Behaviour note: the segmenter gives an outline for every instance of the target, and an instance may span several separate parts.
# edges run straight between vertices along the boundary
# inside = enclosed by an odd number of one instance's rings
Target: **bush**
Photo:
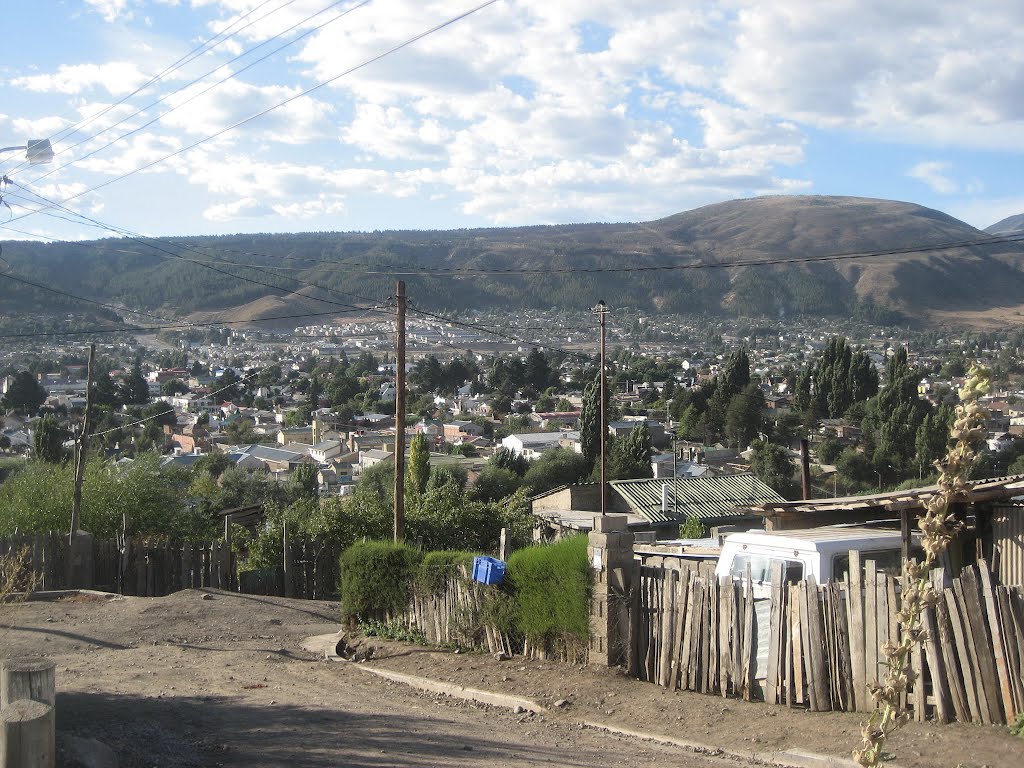
[[[345,550],[340,557],[340,586],[342,619],[349,625],[362,621],[374,620],[386,623],[393,617],[403,612],[407,606],[422,556],[418,549],[404,544],[377,541],[357,543]]]
[[[427,553],[423,558],[416,576],[416,588],[422,594],[435,594],[440,593],[450,579],[458,575],[462,566],[467,567],[467,572],[471,574],[475,555],[469,552],[447,550]]]
[[[532,648],[569,657],[578,657],[585,654],[589,633],[589,602],[592,585],[591,571],[587,558],[587,536],[576,536],[548,545],[532,547],[515,552],[509,559],[506,574],[506,582],[515,602],[514,612],[516,628]]]

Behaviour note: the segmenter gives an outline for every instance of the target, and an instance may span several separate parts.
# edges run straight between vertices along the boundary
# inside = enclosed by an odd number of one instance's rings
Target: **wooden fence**
[[[129,595],[148,596],[162,596],[186,588],[209,588],[232,589],[235,585],[235,559],[229,548],[220,541],[201,543],[159,541],[137,537],[125,539],[93,539],[93,588]],[[0,537],[0,555],[27,550],[27,564],[33,574],[35,590],[55,590],[67,588],[68,537],[63,534],[38,534]]]
[[[812,578],[795,584],[783,584],[781,572],[774,575],[771,599],[757,601],[749,584],[717,579],[709,571],[636,566],[630,608],[629,671],[633,676],[671,688],[737,696],[816,710],[870,711],[874,706],[866,687],[886,674],[880,647],[887,639],[898,640],[899,580],[877,571],[870,560],[861,569],[858,553],[851,553],[851,579],[818,586]],[[1024,711],[1024,588],[995,585],[986,562],[967,568],[941,592],[941,600],[923,616],[928,639],[912,656],[912,667],[920,674],[905,694],[906,705],[916,719],[955,720],[1005,724]],[[757,674],[759,650],[765,663],[764,677]]]
[[[493,653],[501,652],[510,654],[523,648],[514,648],[510,638],[486,621],[483,608],[488,591],[492,592],[498,588],[471,581],[467,568],[461,565],[458,575],[454,573],[445,580],[442,590],[432,594],[414,594],[400,620],[405,626],[418,628],[424,635],[428,643],[436,645],[457,645],[468,648],[477,648]]]

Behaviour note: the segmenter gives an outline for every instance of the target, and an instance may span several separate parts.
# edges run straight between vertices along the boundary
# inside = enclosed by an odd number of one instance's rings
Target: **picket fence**
[[[784,585],[781,572],[774,574],[771,600],[757,600],[749,581],[718,580],[706,569],[636,566],[630,600],[629,674],[668,687],[810,708],[814,711],[869,711],[875,707],[866,685],[886,675],[880,646],[888,639],[898,640],[899,579],[877,571],[872,561],[860,564],[858,553],[851,553],[851,579],[819,586],[812,579]],[[1007,724],[1024,710],[1024,588],[996,585],[986,562],[966,568],[941,594],[941,600],[923,616],[928,641],[912,655],[912,666],[920,675],[904,696],[907,709],[918,719]],[[764,676],[758,675],[758,653],[762,656]]]

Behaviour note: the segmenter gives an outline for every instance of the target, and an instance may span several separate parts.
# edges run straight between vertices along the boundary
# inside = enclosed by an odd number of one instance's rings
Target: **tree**
[[[303,499],[316,499],[319,491],[318,473],[316,465],[310,463],[302,463],[294,470],[289,481],[288,495],[295,501]]]
[[[119,403],[119,395],[115,384],[108,371],[101,370],[96,373],[93,384],[92,391],[92,404],[97,407],[102,408],[115,409]]]
[[[533,387],[534,391],[541,392],[557,382],[557,374],[552,369],[544,352],[534,346],[528,355],[525,366],[525,383]]]
[[[835,463],[838,459],[843,450],[843,446],[834,433],[830,433],[825,436],[823,440],[819,443],[816,450],[818,459],[820,463],[830,465]]]
[[[484,502],[498,501],[512,494],[520,487],[522,480],[517,473],[504,467],[488,464],[478,475],[470,493],[472,499]]]
[[[532,463],[522,482],[529,495],[535,495],[562,485],[580,482],[590,474],[591,468],[583,456],[565,448],[555,448],[545,452]]]
[[[227,368],[216,381],[214,387],[214,391],[218,400],[231,402],[240,398],[241,394],[241,379],[232,368]]]
[[[35,427],[33,438],[34,457],[42,461],[53,464],[64,462],[67,455],[63,445],[68,436],[68,432],[60,423],[56,416],[52,414],[45,414]]]
[[[654,476],[650,460],[651,449],[650,434],[646,421],[641,421],[625,436],[614,440],[611,447],[608,471],[609,479],[630,479]],[[594,473],[600,474],[597,468]]]
[[[601,425],[600,382],[598,377],[588,383],[584,389],[582,409],[579,421],[580,439],[583,459],[589,469],[594,466],[595,462],[601,451]]]
[[[891,464],[896,473],[904,473],[915,454],[917,432],[926,415],[931,411],[931,403],[918,397],[918,374],[909,366],[906,348],[901,348],[887,362],[886,386],[881,390],[874,402],[874,406],[866,420],[877,430],[877,440],[872,460],[878,466]]]
[[[765,441],[757,441],[753,447],[754,451],[751,460],[751,469],[758,478],[785,498],[793,498],[796,494],[797,485],[793,479],[794,465],[790,460],[786,449],[781,446]]]
[[[737,451],[741,450],[752,443],[762,429],[765,403],[763,395],[759,387],[755,383],[750,383],[739,393],[732,398],[726,410],[725,417],[725,434]]]
[[[829,340],[826,348],[816,360],[805,368],[798,380],[795,401],[798,408],[812,414],[815,419],[822,417],[837,418],[843,416],[854,403],[862,402],[874,396],[878,391],[878,372],[865,351],[854,352],[844,337],[834,337]]]
[[[530,462],[523,456],[507,448],[502,447],[496,450],[488,460],[487,465],[509,470],[521,477],[525,475],[530,466]]]
[[[121,397],[122,402],[126,404],[144,404],[149,402],[150,398],[149,385],[142,373],[141,364],[141,359],[136,357],[134,364],[125,382]]]
[[[46,400],[47,394],[43,386],[36,381],[32,374],[26,371],[22,371],[15,375],[14,380],[9,387],[7,392],[3,397],[2,402],[4,407],[26,413],[36,413]]]
[[[423,433],[417,433],[412,439],[410,445],[410,452],[406,475],[406,494],[414,498],[423,494],[426,489],[431,474],[429,448]]]
[[[173,397],[174,395],[187,393],[189,391],[189,387],[180,379],[175,378],[164,382],[161,388],[161,393],[165,396]]]

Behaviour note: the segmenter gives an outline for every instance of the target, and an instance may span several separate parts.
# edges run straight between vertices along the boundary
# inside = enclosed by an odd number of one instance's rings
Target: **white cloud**
[[[132,62],[117,61],[100,64],[91,64],[69,65],[59,67],[56,73],[13,78],[10,82],[11,86],[34,92],[48,93],[79,94],[97,89],[101,89],[112,95],[125,95],[147,80],[147,76],[141,72],[137,64]]]
[[[951,164],[947,162],[933,161],[924,161],[916,164],[907,171],[907,175],[926,184],[937,193],[947,195],[960,191],[960,186],[948,173],[951,169]]]
[[[129,0],[85,0],[86,3],[102,15],[105,20],[109,22],[115,21],[127,14]]]

